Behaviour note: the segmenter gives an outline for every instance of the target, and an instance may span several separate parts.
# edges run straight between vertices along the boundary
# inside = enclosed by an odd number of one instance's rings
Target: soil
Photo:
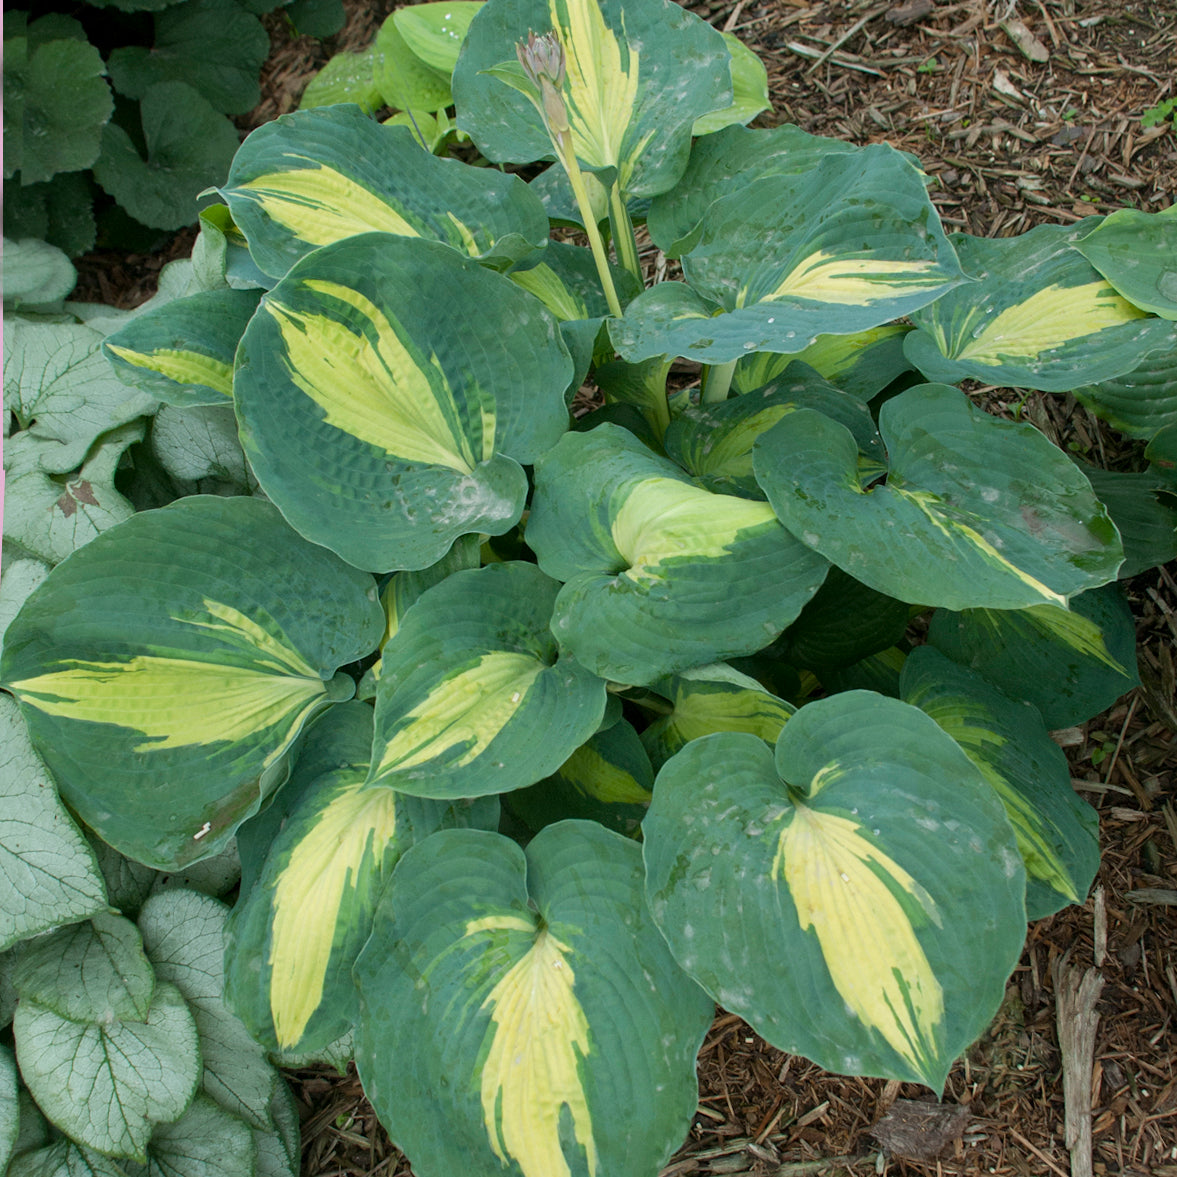
[[[699,1058],[700,1105],[688,1138],[661,1175],[749,1174],[755,1177],[944,1177],[948,1175],[1177,1177],[1177,569],[1170,565],[1141,575],[1126,585],[1137,621],[1140,686],[1105,714],[1056,736],[1069,756],[1075,788],[1100,812],[1103,864],[1089,901],[1034,924],[994,1024],[951,1072],[942,1100],[918,1086],[835,1076],[768,1046],[739,1018],[719,1011]],[[1177,127],[1142,125],[1141,114],[1176,92],[1177,0],[936,0],[808,2],[804,0],[694,0],[686,6],[750,44],[767,64],[774,112],[755,125],[784,123],[858,143],[886,141],[920,156],[945,225],[981,236],[1005,236],[1126,206],[1156,211],[1172,203],[1177,166]],[[411,1177],[411,1167],[387,1139],[354,1076],[306,1069],[289,1074],[303,1113],[303,1177]],[[333,51],[366,47],[393,4],[388,0],[347,0],[349,24],[327,43],[293,37],[280,14],[267,18],[275,49],[263,73],[263,102],[239,124],[247,130],[297,106],[300,91]],[[1114,469],[1141,469],[1141,447],[1105,427],[1070,398],[987,389],[980,391],[993,411],[1020,410],[1057,442]],[[83,260],[79,296],[132,306],[149,296],[162,263],[191,249],[190,232],[151,258],[97,253]],[[1090,1111],[1092,1144],[1068,1148],[1067,1115]],[[1094,1066],[1083,1067],[1082,1033],[1094,1034]]]

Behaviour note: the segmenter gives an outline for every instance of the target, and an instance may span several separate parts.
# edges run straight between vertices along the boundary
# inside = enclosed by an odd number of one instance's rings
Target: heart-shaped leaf
[[[400,862],[356,971],[363,1006],[356,1055],[364,1087],[391,1135],[403,1146],[422,1177],[459,1171],[472,1177],[497,1177],[508,1164],[512,1171],[546,1177],[596,1172],[621,1177],[647,1177],[677,1148],[696,1105],[695,1054],[713,1014],[712,1005],[675,965],[641,901],[641,852],[633,842],[590,822],[569,821],[545,828],[522,850],[505,836],[477,831],[443,831],[411,849]]]
[[[940,1089],[956,1056],[978,1036],[996,1010],[1023,943],[1025,875],[1003,807],[984,778],[952,739],[916,708],[866,692],[849,692],[805,706],[786,723],[775,750],[751,735],[722,733],[691,742],[660,771],[643,833],[651,911],[681,965],[725,1008],[742,1016],[772,1044],[841,1073],[883,1075]]]
[[[34,740],[72,808],[108,842],[143,863],[169,870],[221,850],[237,826],[286,775],[284,756],[310,716],[354,691],[354,681],[334,670],[374,649],[383,625],[372,578],[295,536],[272,505],[256,499],[195,496],[156,511],[141,512],[80,550],[31,596],[7,632],[2,665],[5,687],[18,697]]]

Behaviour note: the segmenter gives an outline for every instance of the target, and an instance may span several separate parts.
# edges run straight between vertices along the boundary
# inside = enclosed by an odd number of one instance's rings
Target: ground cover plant
[[[222,286],[140,316],[107,343],[121,369],[174,403],[173,427],[219,439],[217,476],[261,487],[309,544],[260,501],[194,497],[112,528],[55,570],[7,635],[4,672],[70,805],[114,845],[168,869],[216,849],[285,776],[284,757],[314,711],[288,782],[238,835],[247,868],[229,954],[230,998],[264,1042],[315,1049],[358,1021],[360,1070],[379,1110],[423,1174],[472,1149],[493,1173],[509,1155],[522,1171],[615,1169],[629,1139],[642,1138],[620,1171],[649,1172],[682,1135],[694,1103],[692,1059],[711,1010],[679,968],[773,1041],[833,1068],[937,1083],[992,1014],[1031,914],[1083,897],[1095,865],[1091,814],[1075,800],[1040,716],[1010,698],[1052,673],[1065,689],[1036,696],[1056,727],[1097,711],[1130,683],[1130,627],[1111,590],[1127,542],[1135,569],[1172,555],[1162,396],[1120,394],[1152,434],[1153,472],[1100,496],[1034,431],[984,417],[942,381],[974,376],[1057,390],[1105,365],[1090,401],[1107,403],[1123,377],[1172,347],[1171,305],[1139,311],[1103,284],[1097,221],[1001,243],[944,237],[912,163],[892,152],[733,129],[700,140],[668,193],[640,189],[676,149],[650,149],[641,82],[659,79],[680,100],[684,74],[629,46],[644,5],[610,28],[618,70],[636,81],[618,133],[592,138],[591,87],[517,18],[472,84],[537,87],[501,120],[547,118],[507,159],[555,153],[573,172],[562,217],[611,227],[621,266],[546,241],[545,211],[498,175],[425,165],[410,138],[340,109],[301,115],[246,143],[223,190],[233,221],[221,217]],[[643,293],[625,264],[630,196],[650,197],[649,228],[687,277]],[[430,1124],[382,1066],[420,1056],[426,1090],[457,1089],[446,1124]],[[666,397],[666,354],[708,362],[700,403]],[[567,402],[590,366],[609,403],[568,430]],[[714,79],[694,108],[681,100],[679,134],[724,98]],[[927,646],[906,650],[908,620],[931,606]],[[1054,335],[1020,342],[1010,323],[1040,327],[1055,306]],[[625,840],[643,816],[657,767],[643,850]],[[542,1072],[556,1099],[538,1103],[526,1083]],[[494,132],[469,124],[476,143],[494,159]],[[375,611],[372,570],[393,574]],[[409,173],[427,176],[423,194],[396,190]],[[708,34],[686,20],[698,66]],[[393,222],[401,237],[346,235]],[[232,395],[238,429],[216,430]],[[384,159],[383,182],[353,167]],[[376,706],[345,701],[357,681]]]

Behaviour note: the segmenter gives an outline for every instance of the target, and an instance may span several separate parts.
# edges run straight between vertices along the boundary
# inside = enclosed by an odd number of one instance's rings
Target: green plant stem
[[[706,369],[703,380],[701,401],[705,404],[719,403],[727,399],[735,369],[736,359],[725,363],[712,365]]]
[[[570,134],[553,136],[557,143],[560,160],[568,176],[589,240],[598,273],[611,314],[618,318],[622,317],[622,310],[609,268],[608,252],[600,233],[580,168],[573,149]]]
[[[619,263],[641,283],[642,275],[634,230],[619,184],[615,181],[610,190],[610,225]]]

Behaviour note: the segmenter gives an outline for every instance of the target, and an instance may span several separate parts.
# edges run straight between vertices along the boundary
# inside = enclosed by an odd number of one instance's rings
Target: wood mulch
[[[1144,573],[1128,585],[1137,625],[1141,686],[1097,719],[1058,735],[1070,759],[1075,787],[1100,811],[1103,864],[1089,901],[1034,924],[994,1024],[951,1072],[942,1103],[918,1086],[834,1076],[765,1044],[742,1020],[720,1011],[699,1057],[700,1101],[689,1137],[662,1175],[750,1174],[754,1177],[945,1177],[949,1175],[1177,1177],[1177,571],[1172,566]],[[1005,236],[1126,206],[1156,211],[1172,203],[1177,166],[1177,128],[1141,126],[1143,112],[1176,92],[1177,0],[907,0],[897,3],[862,0],[695,0],[687,6],[749,43],[767,64],[775,114],[759,123],[795,122],[806,130],[859,143],[886,141],[917,154],[933,180],[932,195],[947,226],[983,236]],[[303,1177],[411,1177],[411,1169],[381,1129],[354,1076],[306,1069],[289,1075],[303,1112]],[[275,49],[263,75],[264,103],[241,123],[243,131],[295,107],[303,86],[333,51],[366,47],[392,0],[348,0],[349,26],[328,44],[292,36],[280,13],[267,18]],[[1117,469],[1141,469],[1141,448],[1104,427],[1070,399],[1036,394],[1020,407],[1048,435]],[[83,263],[80,295],[133,306],[149,294],[162,259],[96,255]],[[170,252],[183,257],[192,240],[181,235]]]

